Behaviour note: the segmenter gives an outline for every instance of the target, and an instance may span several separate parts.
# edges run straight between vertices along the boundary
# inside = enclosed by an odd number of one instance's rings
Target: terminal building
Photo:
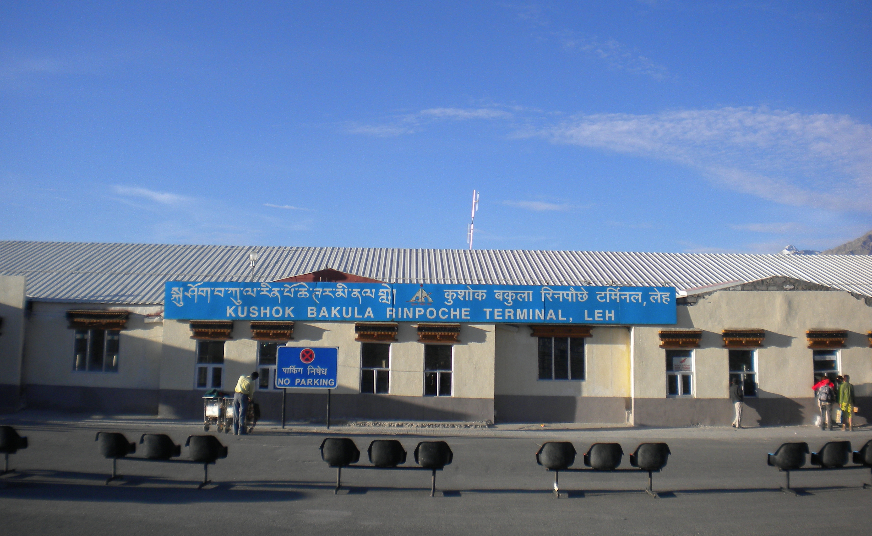
[[[561,422],[666,426],[728,425],[734,416],[727,389],[733,377],[745,387],[745,425],[811,424],[818,413],[811,386],[823,375],[850,375],[857,397],[856,425],[872,419],[872,256],[626,253],[566,251],[389,249],[70,243],[0,241],[0,412],[28,408],[104,414],[145,414],[192,420],[203,416],[203,395],[214,389],[232,392],[239,375],[261,372],[255,399],[265,420],[314,423],[325,419],[328,396],[334,421],[519,422]],[[285,360],[327,348],[335,350],[335,363],[322,380],[294,385],[287,375],[308,368]]]

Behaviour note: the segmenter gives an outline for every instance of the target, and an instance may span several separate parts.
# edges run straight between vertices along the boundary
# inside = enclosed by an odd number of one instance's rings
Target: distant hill
[[[781,252],[782,255],[818,255],[822,253],[820,251],[812,250],[800,250],[792,245],[787,245]]]
[[[854,240],[831,249],[823,251],[822,254],[843,255],[872,255],[872,231],[869,231],[864,235]]]

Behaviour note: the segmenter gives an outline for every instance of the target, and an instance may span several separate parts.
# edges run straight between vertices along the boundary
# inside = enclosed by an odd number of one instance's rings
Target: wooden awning
[[[213,320],[205,321],[197,320],[193,320],[189,322],[192,333],[191,339],[204,340],[228,340],[232,338],[233,321]]]
[[[808,348],[813,349],[825,349],[840,348],[844,347],[847,336],[847,331],[839,329],[820,329],[814,328],[807,331]]]
[[[531,325],[531,336],[536,337],[550,337],[573,338],[586,338],[591,337],[591,326],[565,325]]]
[[[397,340],[398,327],[398,323],[375,322],[355,323],[356,341],[365,342],[389,342]]]
[[[660,348],[669,349],[697,348],[700,346],[700,342],[702,335],[702,330],[659,330]]]
[[[252,321],[250,325],[252,332],[252,340],[267,341],[281,342],[293,340],[294,322],[290,321]]]
[[[456,343],[459,342],[460,324],[438,324],[423,323],[418,325],[417,331],[418,335],[418,341],[426,343],[431,342]]]
[[[93,329],[116,330],[122,330],[126,328],[126,323],[129,317],[130,312],[126,311],[90,310],[70,310],[65,313],[71,329]]]
[[[722,334],[723,340],[723,346],[727,348],[758,348],[763,346],[763,342],[765,338],[765,330],[757,328],[750,328],[746,329],[724,329]]]

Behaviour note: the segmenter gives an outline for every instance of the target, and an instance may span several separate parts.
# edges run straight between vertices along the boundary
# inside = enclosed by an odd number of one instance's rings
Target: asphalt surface
[[[791,485],[800,495],[783,494],[784,474],[766,465],[766,455],[785,441],[806,441],[814,452],[827,441],[850,440],[856,451],[872,438],[872,429],[825,432],[812,427],[662,429],[568,425],[524,425],[483,427],[335,426],[259,424],[251,436],[234,436],[210,432],[229,448],[228,457],[208,467],[209,484],[198,490],[204,476],[203,465],[119,460],[116,471],[124,477],[106,484],[113,463],[101,456],[95,438],[97,431],[119,431],[136,443],[142,433],[166,433],[182,446],[188,436],[205,434],[201,422],[166,421],[155,418],[107,418],[26,412],[0,416],[0,424],[13,425],[29,442],[29,447],[9,457],[9,466],[17,471],[0,476],[0,512],[5,534],[441,534],[819,534],[840,529],[864,535],[872,524],[872,490],[862,488],[872,477],[869,468],[792,473]],[[554,475],[535,463],[535,452],[546,441],[572,441],[579,453],[574,467],[583,467],[581,454],[594,442],[619,442],[625,453],[621,467],[629,469],[629,454],[642,442],[667,442],[672,453],[663,472],[653,474],[653,488],[661,498],[646,495],[647,473],[627,470],[614,473],[576,471],[560,473],[561,498],[553,495]],[[430,497],[431,474],[428,470],[342,469],[340,493],[334,494],[338,472],[321,460],[319,447],[324,437],[351,437],[361,452],[360,466],[370,466],[365,450],[373,439],[397,438],[409,453],[405,467],[416,467],[412,453],[418,441],[446,440],[454,452],[454,462],[436,474],[436,496]]]

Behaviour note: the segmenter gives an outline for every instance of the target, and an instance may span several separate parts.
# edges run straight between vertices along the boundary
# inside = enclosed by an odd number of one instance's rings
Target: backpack
[[[830,385],[826,384],[819,387],[817,397],[820,402],[831,403],[835,401],[835,395],[833,389]]]

